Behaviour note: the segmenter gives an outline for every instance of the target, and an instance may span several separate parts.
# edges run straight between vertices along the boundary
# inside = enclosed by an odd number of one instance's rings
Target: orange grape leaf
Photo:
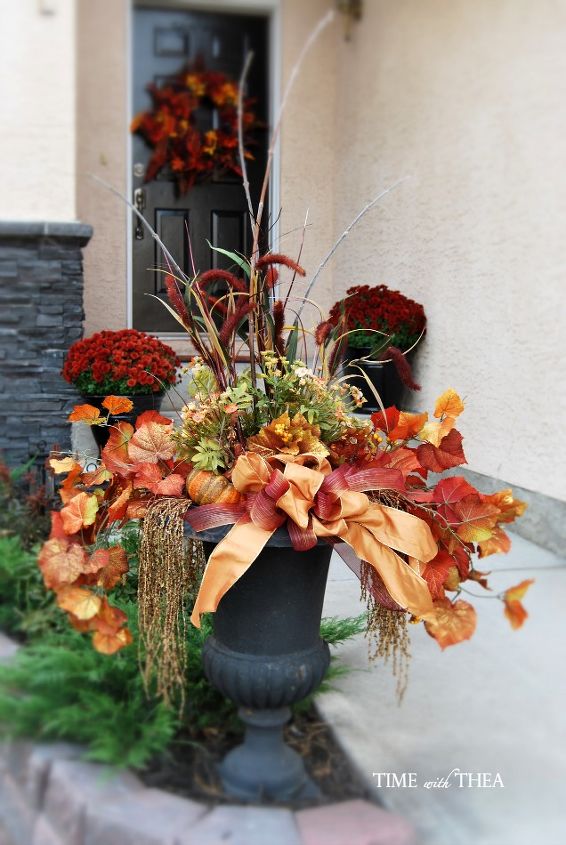
[[[440,446],[442,439],[453,429],[455,420],[460,414],[464,410],[464,406],[458,395],[453,389],[449,389],[438,399],[435,407],[434,416],[441,422],[430,421],[426,423],[418,433],[419,439],[428,442],[437,447]]]
[[[468,574],[468,579],[474,581],[487,590],[492,590],[488,585],[487,578],[492,572],[484,572],[475,569],[471,569]]]
[[[172,419],[163,416],[154,410],[148,410],[139,415],[136,419],[135,424],[136,430],[145,425],[151,423],[167,426],[172,425]]]
[[[497,520],[498,523],[510,523],[523,514],[527,507],[527,503],[520,500],[514,499],[512,488],[507,488],[490,495],[482,495],[482,500],[494,505],[501,511]]]
[[[129,444],[129,457],[135,463],[156,463],[160,460],[168,460],[174,456],[176,445],[172,437],[173,429],[172,421],[168,421],[167,426],[152,422],[145,424],[136,430]]]
[[[133,409],[133,403],[129,398],[122,396],[109,395],[105,397],[102,403],[103,407],[107,409],[111,415],[115,415],[127,413]]]
[[[100,653],[110,655],[129,645],[134,641],[131,633],[128,628],[122,628],[117,631],[109,633],[104,633],[96,630],[92,639],[93,647]]]
[[[126,515],[127,519],[142,519],[146,516],[149,505],[153,500],[153,496],[146,495],[142,497],[132,499],[128,504]]]
[[[440,550],[436,556],[423,567],[420,574],[426,581],[433,599],[444,597],[444,585],[450,569],[454,564],[453,557],[443,550]]]
[[[52,458],[49,461],[49,465],[55,474],[67,473],[79,466],[82,472],[82,466],[72,457],[68,456],[62,459]]]
[[[82,466],[77,462],[68,474],[59,491],[60,497],[63,503],[66,504],[81,491],[79,484],[82,484]]]
[[[102,485],[113,478],[112,474],[103,464],[91,472],[87,472],[83,473],[82,481],[85,486],[89,487]]]
[[[73,534],[79,531],[82,527],[86,527],[94,523],[98,509],[98,500],[96,496],[85,492],[81,492],[74,496],[71,500],[61,511],[61,516],[64,529],[68,534]]]
[[[128,562],[125,550],[119,546],[115,546],[106,550],[108,554],[108,562],[99,573],[98,578],[97,585],[107,590],[111,589],[119,583],[123,575],[128,572]]]
[[[489,555],[497,553],[507,553],[511,547],[511,540],[505,531],[496,525],[492,532],[492,536],[487,539],[478,543],[478,549],[479,557],[483,558]]]
[[[128,503],[132,494],[132,483],[128,482],[114,501],[112,501],[108,510],[108,518],[109,522],[114,522],[123,519],[126,514]]]
[[[115,632],[123,626],[127,621],[127,614],[119,608],[110,605],[106,597],[102,597],[101,605],[97,614],[92,618],[91,623],[92,629],[108,634]]]
[[[84,572],[84,568],[88,560],[87,553],[81,545],[69,542],[66,538],[53,537],[45,542],[42,547],[38,559],[38,565],[42,573],[45,585],[49,589],[57,590],[64,585],[72,583]]]
[[[459,537],[466,543],[478,543],[487,540],[492,536],[496,521],[498,510],[495,506],[484,503],[475,495],[471,495],[453,504],[452,509],[456,517],[456,522],[452,523]]]
[[[428,418],[428,413],[425,412],[421,414],[417,413],[404,412],[400,412],[397,423],[389,432],[389,436],[392,441],[397,440],[408,440],[415,436],[422,428]]]
[[[144,488],[154,493],[167,496],[180,497],[184,489],[184,480],[182,476],[174,473],[169,475],[164,478],[160,469],[156,464],[150,463],[142,463],[137,466],[134,484],[134,488]]]
[[[102,418],[100,414],[100,410],[91,404],[76,405],[68,417],[68,420],[72,422],[82,422],[91,425],[98,425],[104,422],[106,418]]]
[[[462,447],[462,435],[456,429],[452,429],[449,433],[442,438],[438,447],[430,443],[424,443],[417,448],[417,456],[423,468],[436,472],[442,472],[446,469],[466,463],[466,459]]]
[[[101,605],[101,598],[89,590],[81,587],[69,586],[65,586],[57,593],[57,603],[59,607],[71,613],[79,620],[90,620],[99,612]]]
[[[51,516],[51,528],[48,540],[49,539],[64,539],[68,541],[68,536],[64,530],[61,516],[59,511],[51,511],[50,518]]]
[[[438,399],[435,406],[434,415],[437,419],[448,417],[455,419],[463,412],[465,407],[458,394],[452,389],[452,388],[448,388]]]
[[[517,585],[506,590],[503,597],[504,605],[504,612],[513,629],[517,629],[521,627],[528,616],[528,614],[521,602],[530,586],[534,583],[534,579],[526,579]]]
[[[425,618],[425,629],[430,636],[436,639],[442,650],[449,646],[471,638],[476,628],[477,618],[475,608],[466,601],[458,600],[453,604],[445,598],[435,600],[435,609]]]
[[[131,461],[128,454],[128,445],[134,433],[134,429],[132,425],[121,420],[117,425],[110,428],[110,435],[101,455],[104,464],[107,469],[124,477],[130,474],[131,470]]]

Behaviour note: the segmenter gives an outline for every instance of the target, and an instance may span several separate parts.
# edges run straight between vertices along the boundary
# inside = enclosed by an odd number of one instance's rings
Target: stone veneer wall
[[[36,223],[0,222],[0,454],[10,466],[16,466],[27,460],[33,453],[49,450],[54,444],[66,449],[70,448],[70,426],[66,421],[66,413],[77,398],[76,391],[61,378],[60,373],[66,351],[83,334],[83,282],[82,249],[92,236],[92,227],[79,223]]]

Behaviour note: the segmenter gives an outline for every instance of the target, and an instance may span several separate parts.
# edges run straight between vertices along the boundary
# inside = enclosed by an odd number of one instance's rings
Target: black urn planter
[[[158,393],[130,395],[126,397],[132,401],[134,407],[129,412],[113,416],[111,421],[114,423],[118,421],[123,421],[128,422],[133,425],[137,417],[142,413],[149,410],[154,410],[159,411],[165,394],[163,391]],[[92,426],[91,429],[100,453],[109,439],[111,429],[105,426]],[[85,402],[99,408],[104,415],[108,411],[101,405],[106,395],[84,395],[83,398]]]
[[[226,794],[246,800],[306,798],[319,796],[319,791],[306,773],[301,757],[283,742],[283,727],[290,718],[290,705],[310,695],[322,681],[330,662],[329,645],[320,638],[320,624],[329,564],[332,550],[329,545],[321,543],[308,552],[294,552],[286,530],[279,529],[247,571],[223,597],[213,617],[214,633],[205,643],[203,652],[204,670],[209,681],[223,694],[239,705],[239,714],[246,726],[245,742],[227,754],[218,768]],[[226,528],[197,535],[204,539],[205,555],[209,556]]]
[[[406,388],[401,381],[393,362],[384,363],[377,361],[361,361],[354,366],[350,366],[351,361],[368,356],[371,352],[371,347],[354,347],[348,346],[343,363],[344,375],[357,376],[351,383],[361,390],[366,401],[358,411],[360,412],[380,410],[374,395],[366,381],[361,375],[357,367],[361,368],[368,377],[379,395],[385,408],[394,405],[402,410],[403,400]],[[413,354],[412,352],[407,355],[410,364],[412,364]]]

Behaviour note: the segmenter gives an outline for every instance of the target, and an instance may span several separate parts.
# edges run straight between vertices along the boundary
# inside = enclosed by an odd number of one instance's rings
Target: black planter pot
[[[365,372],[378,393],[385,408],[394,405],[402,410],[405,388],[399,377],[393,362],[382,363],[375,361],[363,361],[355,365]],[[344,375],[359,376],[350,382],[359,388],[367,401],[359,410],[360,412],[380,410],[375,398],[365,379],[361,377],[359,370],[349,365],[352,360],[361,358],[370,355],[371,347],[352,347],[348,346],[343,364]],[[409,353],[407,357],[412,364],[413,353]]]
[[[315,797],[320,793],[306,774],[301,757],[284,743],[282,732],[291,715],[289,706],[311,694],[321,683],[330,662],[329,647],[320,637],[320,624],[329,563],[332,551],[330,546],[322,543],[308,552],[298,553],[292,549],[287,532],[280,528],[247,571],[223,597],[214,616],[214,634],[205,643],[203,655],[205,675],[219,691],[239,705],[239,715],[247,726],[244,743],[231,751],[220,764],[220,775],[227,794],[247,800],[259,800],[264,797],[279,800],[287,800],[294,797]],[[196,535],[208,540],[204,545],[207,558],[226,529]]]
[[[128,422],[133,425],[137,417],[142,413],[148,410],[154,410],[159,411],[164,397],[164,392],[159,393],[131,395],[127,396],[133,403],[133,407],[130,412],[113,416],[111,421],[114,423],[117,421],[123,421]],[[100,453],[108,441],[111,428],[104,426],[92,426],[91,429]],[[102,404],[105,395],[96,396],[90,395],[88,396],[83,396],[84,401],[100,409],[104,415],[106,411]]]

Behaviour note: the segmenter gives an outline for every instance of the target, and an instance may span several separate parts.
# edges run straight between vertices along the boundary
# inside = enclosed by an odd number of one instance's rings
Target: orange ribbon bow
[[[227,507],[206,505],[189,510],[186,518],[196,531],[235,522],[231,529],[210,555],[191,617],[192,624],[200,628],[200,614],[216,610],[220,600],[256,559],[276,529],[286,522],[293,546],[300,551],[312,548],[320,539],[341,540],[349,545],[360,559],[369,563],[379,574],[389,595],[402,607],[416,616],[424,616],[434,608],[426,581],[395,552],[407,554],[414,565],[431,560],[437,553],[437,545],[427,524],[414,515],[373,502],[359,488],[368,490],[388,486],[385,480],[390,470],[354,471],[352,467],[343,466],[333,472],[327,460],[313,455],[275,455],[268,461],[256,453],[246,453],[238,458],[232,473],[232,484],[244,497],[244,506]],[[384,483],[378,483],[379,473],[384,474]],[[315,461],[316,469],[304,465]]]

